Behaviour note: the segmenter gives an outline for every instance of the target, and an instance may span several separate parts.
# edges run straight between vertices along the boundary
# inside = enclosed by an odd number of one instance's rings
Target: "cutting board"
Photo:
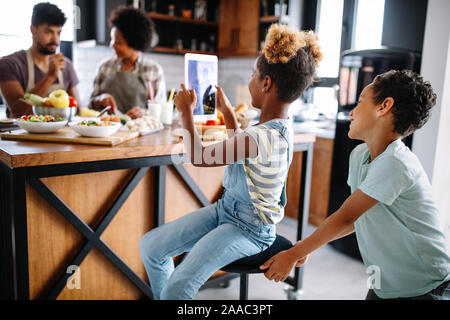
[[[9,133],[1,133],[0,135],[3,140],[24,140],[29,141],[52,142],[79,144],[101,145],[108,146],[113,146],[137,137],[140,134],[137,132],[119,131],[112,135],[107,137],[96,138],[92,137],[85,137],[81,136],[70,128],[69,127],[65,127],[54,133],[29,133],[24,130],[19,130]]]

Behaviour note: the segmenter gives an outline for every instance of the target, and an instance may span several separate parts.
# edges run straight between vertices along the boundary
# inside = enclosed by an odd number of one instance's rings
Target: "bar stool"
[[[262,264],[281,251],[289,249],[293,246],[292,242],[282,236],[277,234],[276,239],[270,247],[263,251],[255,255],[250,256],[242,258],[231,263],[220,269],[223,271],[240,274],[240,300],[248,300],[248,288],[249,274],[263,273],[268,269],[264,270],[258,269]]]

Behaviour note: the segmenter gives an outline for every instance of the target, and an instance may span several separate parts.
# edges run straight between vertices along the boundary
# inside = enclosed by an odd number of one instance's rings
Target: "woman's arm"
[[[187,90],[184,85],[181,85],[182,89],[176,96],[174,102],[180,114],[182,125],[185,130],[183,138],[187,154],[189,155],[191,162],[194,166],[211,167],[227,165],[248,157],[256,157],[258,153],[258,149],[256,141],[246,133],[241,133],[233,136],[224,141],[207,146],[203,146],[201,139],[196,132],[193,114],[193,110],[196,104],[197,98],[194,90]]]
[[[319,226],[312,235],[300,241],[293,248],[281,252],[273,257],[263,264],[260,268],[265,269],[270,268],[266,271],[265,275],[269,280],[282,281],[286,279],[292,269],[299,260],[305,260],[308,254],[329,242],[337,239],[352,232],[354,227],[354,222],[363,214],[377,203],[378,201],[367,195],[358,189],[354,193],[350,195],[340,208],[323,222]]]

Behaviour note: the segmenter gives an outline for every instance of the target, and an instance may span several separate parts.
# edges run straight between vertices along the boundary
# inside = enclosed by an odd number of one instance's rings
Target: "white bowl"
[[[32,122],[20,120],[19,119],[16,123],[19,127],[25,130],[30,133],[52,133],[57,131],[62,128],[66,125],[67,121],[49,122]]]
[[[69,125],[71,128],[79,134],[83,136],[90,137],[106,137],[111,135],[115,133],[119,130],[122,125],[119,123],[113,123],[112,121],[110,126],[94,126],[78,125],[79,121],[74,121],[76,122],[70,122]]]

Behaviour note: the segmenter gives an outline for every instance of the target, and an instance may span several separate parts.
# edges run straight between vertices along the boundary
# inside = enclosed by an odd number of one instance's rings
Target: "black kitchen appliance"
[[[351,50],[343,52],[341,58],[339,76],[339,84],[338,111],[336,119],[336,126],[333,155],[328,215],[334,213],[351,193],[350,188],[347,184],[348,172],[348,162],[351,151],[363,141],[351,140],[347,135],[349,130],[350,120],[350,111],[356,106],[360,94],[364,87],[371,83],[376,75],[380,74],[393,69],[398,70],[408,69],[413,71],[419,73],[420,69],[420,53],[398,49],[380,48],[381,49],[363,50],[359,51]],[[361,257],[356,240],[356,235],[353,234],[330,243],[333,247],[342,252],[357,259],[361,259]],[[412,134],[403,140],[407,146],[411,148],[412,140]]]

